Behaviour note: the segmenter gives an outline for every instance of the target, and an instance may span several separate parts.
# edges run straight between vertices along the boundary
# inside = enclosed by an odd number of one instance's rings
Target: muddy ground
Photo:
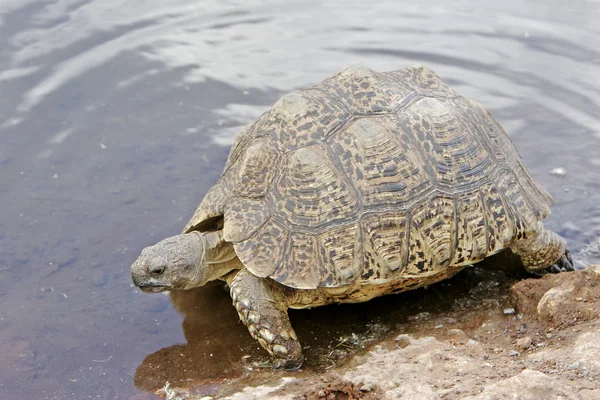
[[[323,399],[478,399],[600,399],[600,265],[592,265],[582,270],[535,278],[525,276],[519,268],[499,269],[492,263],[467,270],[449,281],[426,289],[435,292],[440,304],[425,307],[392,326],[375,323],[358,334],[351,332],[339,337],[332,345],[310,354],[319,361],[301,371],[290,372],[272,371],[266,358],[250,357],[239,362],[245,372],[231,379],[224,379],[211,385],[193,384],[186,388],[168,385],[155,391],[159,396],[171,399],[289,399],[300,400]],[[516,264],[510,257],[502,260],[505,265]]]

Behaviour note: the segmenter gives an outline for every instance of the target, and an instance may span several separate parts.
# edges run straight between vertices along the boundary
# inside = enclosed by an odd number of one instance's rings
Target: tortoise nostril
[[[156,276],[161,275],[162,275],[165,270],[165,267],[163,266],[159,266],[152,268],[150,271],[151,274]]]

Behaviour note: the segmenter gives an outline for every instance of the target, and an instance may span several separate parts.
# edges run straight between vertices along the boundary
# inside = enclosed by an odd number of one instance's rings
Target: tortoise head
[[[208,282],[222,277],[234,269],[239,268],[239,263],[232,244],[224,241],[221,231],[208,232],[202,233],[194,231],[174,236],[165,239],[152,246],[143,249],[139,257],[131,266],[132,279],[135,285],[145,292],[152,293],[174,290],[183,290],[203,286]]]
[[[206,283],[204,279],[204,269],[203,263],[204,243],[199,233],[193,231],[192,233],[173,236],[165,239],[152,246],[144,248],[136,261],[132,264],[131,269],[132,278],[135,285],[145,292],[153,293],[176,289],[187,289],[200,286]]]

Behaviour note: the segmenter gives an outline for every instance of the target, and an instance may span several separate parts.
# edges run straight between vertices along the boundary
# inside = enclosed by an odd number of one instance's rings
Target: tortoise
[[[227,282],[234,305],[250,333],[272,356],[274,368],[298,369],[304,361],[301,346],[288,317],[287,308],[307,308],[334,303],[354,303],[433,284],[508,247],[520,257],[526,270],[537,275],[574,269],[565,239],[543,226],[542,220],[550,214],[551,196],[534,182],[515,146],[500,125],[482,105],[459,95],[427,67],[417,65],[381,74],[363,66],[351,66],[311,88],[287,94],[235,139],[222,175],[206,195],[181,234],[144,249],[131,268],[134,283],[144,292],[191,289],[218,278]]]

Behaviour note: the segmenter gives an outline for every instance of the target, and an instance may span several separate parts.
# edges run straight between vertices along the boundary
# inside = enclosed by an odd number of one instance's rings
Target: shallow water
[[[423,1],[411,5],[389,0],[372,3],[353,1],[201,1],[181,0],[116,2],[75,0],[0,0],[0,203],[0,399],[140,399],[144,390],[163,385],[165,380],[204,380],[206,386],[240,373],[234,366],[244,354],[255,360],[263,356],[238,321],[229,299],[218,284],[190,294],[178,304],[186,318],[172,308],[166,295],[141,295],[130,283],[129,267],[141,248],[180,230],[221,171],[235,134],[286,92],[314,84],[350,64],[362,63],[382,72],[417,62],[427,64],[462,94],[484,103],[508,131],[537,181],[549,190],[556,201],[547,225],[567,237],[574,252],[600,236],[600,32],[600,2],[596,1],[539,1],[469,2]],[[301,339],[317,349],[367,322],[370,308],[329,308],[319,311],[317,319],[297,315]],[[562,166],[567,175],[559,177],[548,172]],[[377,315],[386,324],[386,313]]]

